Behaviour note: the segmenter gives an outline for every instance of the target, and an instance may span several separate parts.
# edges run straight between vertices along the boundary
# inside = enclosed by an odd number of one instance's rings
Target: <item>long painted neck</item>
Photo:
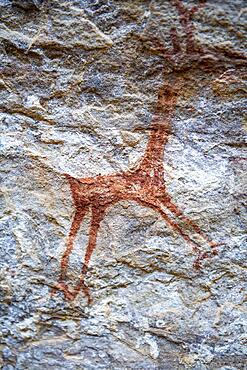
[[[156,168],[158,171],[163,173],[163,160],[164,146],[168,139],[170,132],[171,123],[171,119],[173,115],[176,102],[177,98],[173,87],[169,85],[165,84],[160,90],[158,96],[155,113],[154,113],[150,129],[150,132],[148,141],[144,156],[139,165],[139,169],[146,172],[155,171]]]

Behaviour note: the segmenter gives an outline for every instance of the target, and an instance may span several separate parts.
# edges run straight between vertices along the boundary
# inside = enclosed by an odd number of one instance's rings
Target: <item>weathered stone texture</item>
[[[1,299],[0,364],[4,370],[43,369],[156,369],[231,370],[244,369],[246,362],[246,312],[245,299],[246,277],[246,233],[244,213],[246,186],[246,154],[245,149],[246,127],[246,4],[244,0],[213,1],[171,0],[49,0],[0,0],[0,97],[1,143],[1,198],[0,295]],[[83,290],[72,300],[67,300],[59,286],[60,266],[75,209],[69,184],[64,174],[79,178],[113,175],[137,168],[150,141],[154,119],[157,112],[157,100],[161,115],[170,114],[169,104],[173,105],[164,151],[164,176],[167,193],[188,219],[194,222],[210,240],[217,243],[217,256],[210,252],[197,270],[195,264],[197,254],[187,240],[164,220],[155,207],[149,208],[125,198],[109,207],[100,225],[96,245],[85,280],[94,301],[89,305]],[[88,240],[92,213],[87,212],[76,238],[69,262],[66,282],[70,288],[75,287],[79,277]],[[174,216],[179,226],[206,251],[207,244],[191,225]],[[173,97],[159,95],[164,84],[171,86]],[[198,10],[189,18],[184,11],[198,5]]]

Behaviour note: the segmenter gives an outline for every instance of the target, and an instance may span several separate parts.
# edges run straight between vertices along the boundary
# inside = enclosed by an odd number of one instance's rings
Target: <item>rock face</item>
[[[246,69],[245,40],[246,5],[244,0],[213,1],[171,0],[73,0],[69,1],[51,0],[0,0],[0,114],[2,134],[1,145],[1,208],[0,285],[1,307],[0,345],[2,369],[164,369],[227,370],[244,369],[247,360],[244,327],[246,321],[245,292],[246,270],[244,208],[244,195],[246,191],[245,118]]]

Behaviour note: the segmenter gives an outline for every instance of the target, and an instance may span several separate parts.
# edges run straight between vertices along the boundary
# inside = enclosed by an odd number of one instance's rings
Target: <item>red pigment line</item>
[[[192,52],[196,51],[194,34],[195,28],[192,22],[192,19],[195,13],[201,8],[205,5],[206,1],[200,1],[199,5],[193,7],[189,9],[183,4],[181,0],[171,0],[171,4],[176,8],[179,14],[179,20],[182,27],[184,28],[186,41],[186,50],[187,54],[194,53]]]
[[[85,261],[82,269],[82,273],[85,274],[87,270],[88,265],[90,261],[91,257],[96,245],[97,235],[100,226],[100,222],[103,220],[105,213],[106,207],[102,207],[100,206],[92,209],[92,219],[90,229],[89,237],[89,241],[85,256]]]
[[[192,227],[196,233],[202,237],[202,238],[208,242],[211,247],[215,247],[216,245],[216,243],[212,242],[200,228],[199,226],[194,223],[194,222],[184,215],[182,211],[173,203],[170,201],[164,201],[164,205],[174,214],[183,221]],[[161,200],[162,202],[162,199]]]
[[[180,236],[182,236],[184,240],[185,240],[191,245],[194,250],[194,251],[198,252],[200,246],[188,236],[178,224],[170,218],[162,208],[157,204],[152,202],[152,203],[147,202],[136,199],[137,202],[143,205],[152,209],[161,214],[162,218],[166,221],[169,226],[178,232]]]
[[[82,221],[84,217],[88,210],[88,206],[84,208],[81,206],[76,209],[76,211],[70,230],[68,237],[66,250],[65,251],[62,257],[61,262],[61,273],[60,280],[64,280],[66,276],[68,265],[69,257],[73,249],[75,237],[80,227]]]
[[[172,27],[170,31],[170,36],[173,47],[173,53],[176,54],[181,52],[181,46],[177,31],[175,27]]]

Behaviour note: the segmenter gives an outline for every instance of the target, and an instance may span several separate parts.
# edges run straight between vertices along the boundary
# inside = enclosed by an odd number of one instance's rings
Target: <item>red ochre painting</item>
[[[69,183],[75,208],[75,213],[67,239],[67,245],[61,260],[61,271],[58,283],[54,288],[63,292],[66,299],[73,300],[82,289],[87,298],[89,304],[92,300],[90,292],[84,280],[86,275],[92,254],[96,246],[98,234],[101,222],[104,218],[109,207],[122,200],[133,201],[143,206],[154,210],[161,215],[165,222],[173,229],[192,247],[196,254],[194,268],[200,268],[201,261],[211,255],[217,254],[217,244],[213,241],[191,220],[174,204],[167,190],[166,186],[163,162],[164,152],[164,147],[169,137],[172,118],[175,110],[181,84],[181,77],[166,77],[158,94],[156,107],[151,124],[149,137],[145,153],[134,169],[130,169],[125,172],[110,175],[81,178],[75,178],[65,173],[65,175]],[[157,40],[152,41],[162,54],[166,60],[174,65],[181,60],[185,60],[188,56],[196,58],[203,54],[202,48],[197,46],[194,39],[194,28],[192,20],[194,14],[206,2],[198,1],[199,5],[188,9],[184,5],[181,0],[172,0],[171,4],[177,9],[180,23],[184,31],[183,45],[174,27],[170,31],[172,46],[172,50],[168,50]],[[69,260],[77,234],[85,215],[91,211],[91,220],[88,243],[80,276],[74,287],[69,287],[66,282]],[[209,247],[206,252],[179,224],[181,221],[204,241]],[[168,214],[173,214],[173,220]]]

